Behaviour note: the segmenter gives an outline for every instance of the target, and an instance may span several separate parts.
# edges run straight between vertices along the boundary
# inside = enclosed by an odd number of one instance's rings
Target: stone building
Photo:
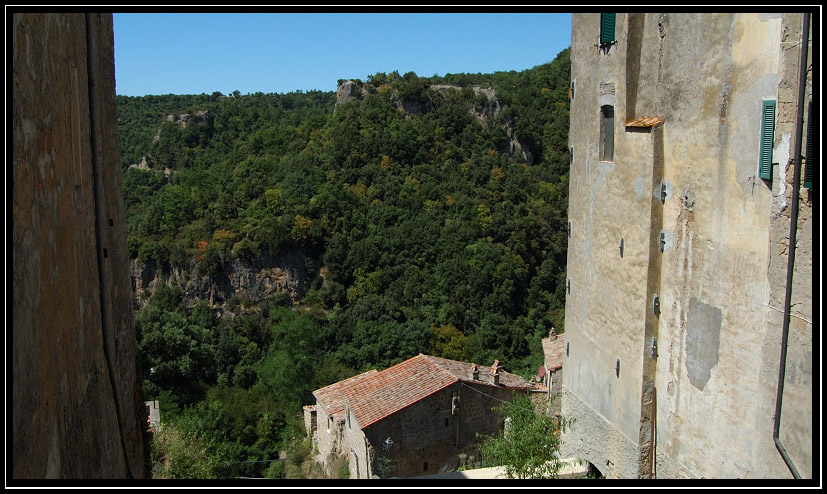
[[[558,335],[552,327],[549,337],[541,340],[544,353],[544,363],[538,370],[537,381],[543,384],[548,391],[547,396],[548,401],[546,409],[547,413],[554,415],[559,415],[561,410],[561,401],[564,354],[565,348],[565,334]]]
[[[160,412],[159,400],[153,400],[151,401],[145,401],[145,407],[147,414],[147,425],[149,430],[154,433],[160,431],[161,427]]]
[[[572,20],[569,231],[566,314],[566,343],[562,414],[577,421],[563,437],[563,454],[588,461],[608,478],[812,478],[812,320],[812,233],[818,159],[805,156],[816,138],[809,129],[812,95],[809,14],[791,13],[575,13]]]
[[[6,166],[11,173],[13,234],[13,262],[6,263],[13,282],[10,290],[13,303],[9,365],[13,371],[10,397],[9,479],[80,478],[145,478],[148,473],[145,462],[143,436],[147,425],[136,372],[136,351],[115,105],[113,20],[111,14],[8,12],[7,50],[14,69],[8,85],[13,97],[6,100],[13,131],[11,163]]]
[[[304,407],[305,423],[317,446],[321,462],[328,468],[337,456],[342,455],[347,459],[351,478],[412,477],[450,471],[459,467],[459,454],[479,456],[476,450],[480,440],[478,434],[495,435],[502,426],[501,416],[491,409],[513,398],[513,393],[544,392],[544,388],[534,387],[522,377],[503,371],[497,361],[489,368],[480,368],[474,364],[419,354],[419,355],[380,372],[372,370],[315,391],[316,405]]]
[[[343,389],[368,377],[379,373],[374,368],[372,370],[332,384],[314,391],[313,394],[316,399],[316,405],[304,406],[305,426],[308,432],[313,437],[321,464],[329,469],[337,456],[343,455],[343,438],[346,421],[346,414]]]

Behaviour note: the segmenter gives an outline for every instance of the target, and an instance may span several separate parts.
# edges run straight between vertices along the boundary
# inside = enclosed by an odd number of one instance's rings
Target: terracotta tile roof
[[[349,383],[339,388],[360,427],[364,428],[450,385],[460,381],[474,382],[494,386],[486,381],[472,379],[472,364],[420,354],[414,357],[366,378]],[[509,387],[521,389],[528,389],[528,382],[521,377],[500,370],[500,387]]]
[[[563,358],[565,351],[565,333],[557,335],[557,339],[553,340],[547,338],[542,340],[546,366],[552,371],[553,371],[563,368]]]
[[[632,119],[626,120],[624,124],[625,127],[653,127],[663,122],[663,120],[657,117],[640,117],[642,118]]]
[[[332,384],[314,391],[313,395],[323,407],[325,413],[329,415],[333,415],[337,421],[343,420],[345,407],[342,390],[353,384],[379,373],[374,369]]]

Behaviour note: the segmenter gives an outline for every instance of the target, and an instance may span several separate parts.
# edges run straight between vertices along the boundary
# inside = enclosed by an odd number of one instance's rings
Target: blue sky
[[[414,72],[420,76],[444,75],[448,73],[489,73],[512,70],[521,71],[552,60],[571,43],[571,13],[220,13],[114,13],[116,92],[123,95],[224,93],[284,93],[299,90],[335,91],[338,79],[365,78],[378,72]]]

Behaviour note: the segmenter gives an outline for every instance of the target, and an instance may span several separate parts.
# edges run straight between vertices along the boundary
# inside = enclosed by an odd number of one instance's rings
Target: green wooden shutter
[[[812,189],[813,171],[814,173],[815,164],[813,154],[813,139],[812,130],[813,126],[812,119],[812,103],[810,100],[808,107],[807,143],[806,148],[806,164],[804,178],[804,186],[808,188]]]
[[[767,180],[772,180],[772,157],[774,134],[774,125],[776,104],[776,100],[764,100],[762,104],[761,139],[760,148],[759,173],[760,178]]]
[[[615,27],[616,13],[601,13],[601,23],[600,40],[601,44],[612,43],[615,39]]]

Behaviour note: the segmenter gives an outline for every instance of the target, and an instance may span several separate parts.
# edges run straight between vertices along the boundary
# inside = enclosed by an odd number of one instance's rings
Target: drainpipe
[[[781,352],[773,434],[773,439],[778,450],[792,474],[797,479],[801,478],[786,450],[781,443],[779,434],[788,341],[792,287],[792,280],[795,256],[798,214],[801,162],[801,148],[803,129],[803,119],[806,76],[806,65],[808,52],[809,30],[809,13],[803,15],[800,70],[796,127],[796,145],[794,157],[794,170],[792,192],[792,206],[790,228],[785,299],[782,332]]]

